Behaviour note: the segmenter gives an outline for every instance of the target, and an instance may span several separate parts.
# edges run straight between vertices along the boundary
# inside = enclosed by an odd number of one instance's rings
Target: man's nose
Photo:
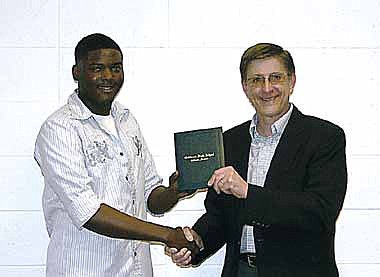
[[[270,78],[265,78],[263,89],[265,91],[271,91],[272,87],[272,85],[269,79]]]
[[[105,68],[102,73],[102,78],[104,79],[108,79],[112,78],[112,73],[111,69],[107,68]]]

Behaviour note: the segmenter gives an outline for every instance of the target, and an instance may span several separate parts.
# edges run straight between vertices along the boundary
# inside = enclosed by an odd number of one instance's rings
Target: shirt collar
[[[75,119],[84,120],[90,118],[93,114],[88,108],[81,100],[78,95],[78,89],[77,89],[69,96],[68,100],[68,104],[71,111],[71,116]],[[127,114],[130,111],[118,102],[114,101],[111,106],[111,114],[115,119],[119,119],[123,116]]]
[[[282,134],[288,122],[290,117],[293,110],[293,105],[294,104],[290,103],[290,107],[288,111],[281,117],[275,122],[271,125],[272,135],[271,137],[277,136]],[[258,119],[257,114],[255,114],[251,122],[250,129],[249,129],[252,140],[255,138],[255,134],[257,137],[257,130],[256,128],[258,123]]]

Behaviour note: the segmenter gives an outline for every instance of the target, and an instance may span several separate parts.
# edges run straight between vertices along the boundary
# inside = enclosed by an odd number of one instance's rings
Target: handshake
[[[171,257],[173,263],[179,266],[187,266],[191,265],[192,259],[204,248],[202,239],[195,231],[188,227],[180,228],[182,227],[177,227],[170,232],[167,239],[165,249],[165,254]]]
[[[179,266],[188,266],[192,264],[191,262],[194,258],[204,247],[202,239],[195,231],[188,227],[182,228],[178,227],[170,231],[166,243],[165,254],[171,257],[172,261]],[[213,188],[217,194],[223,193],[232,195],[238,198],[243,199],[247,197],[248,185],[236,171],[232,166],[217,169],[208,181],[208,186]],[[174,174],[171,183],[175,183],[175,178],[179,176]]]

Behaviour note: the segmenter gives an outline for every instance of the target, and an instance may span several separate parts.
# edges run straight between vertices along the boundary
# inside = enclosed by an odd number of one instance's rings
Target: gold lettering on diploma
[[[215,156],[215,153],[213,152],[209,153],[199,153],[195,154],[187,155],[184,156],[184,160],[190,160],[190,162],[197,162],[206,161],[210,159],[210,158]]]

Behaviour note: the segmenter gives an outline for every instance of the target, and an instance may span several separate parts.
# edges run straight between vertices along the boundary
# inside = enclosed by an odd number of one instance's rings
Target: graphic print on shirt
[[[104,163],[109,159],[113,159],[112,155],[110,153],[110,149],[105,140],[94,140],[94,141],[90,143],[85,151],[86,157],[88,161],[90,166],[95,166],[100,163]]]
[[[137,135],[133,137],[133,141],[137,149],[137,156],[141,156],[142,144],[140,140]]]

